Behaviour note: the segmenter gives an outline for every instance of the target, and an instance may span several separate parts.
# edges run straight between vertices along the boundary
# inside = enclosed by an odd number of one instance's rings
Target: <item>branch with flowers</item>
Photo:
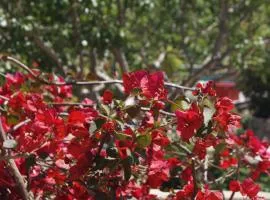
[[[0,150],[0,199],[127,199],[131,198],[140,199],[159,199],[149,192],[155,188],[172,192],[169,198],[177,200],[202,199],[218,200],[223,199],[222,190],[227,189],[232,191],[231,200],[238,190],[245,197],[252,199],[259,199],[260,186],[256,183],[261,174],[269,173],[270,165],[269,143],[258,139],[251,130],[239,134],[237,130],[241,125],[239,116],[235,112],[233,102],[228,97],[217,97],[213,83],[199,84],[194,88],[188,88],[164,81],[163,71],[150,73],[144,70],[123,74],[123,80],[99,81],[86,82],[82,81],[76,81],[66,82],[64,78],[42,73],[30,68],[14,58],[6,56],[1,60],[13,62],[28,73],[7,74],[3,83],[0,88],[1,135]],[[103,93],[102,98],[97,103],[87,98],[79,102],[72,102],[72,85],[95,85],[98,84],[122,84],[124,88],[125,99],[117,99],[111,90],[106,89]],[[184,98],[180,104],[169,99],[166,87],[193,91],[192,96]],[[169,108],[172,104],[177,107],[174,112]],[[241,170],[249,171],[246,178]]]

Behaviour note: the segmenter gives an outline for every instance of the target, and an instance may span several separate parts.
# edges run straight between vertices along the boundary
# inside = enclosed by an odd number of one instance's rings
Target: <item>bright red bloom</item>
[[[207,147],[204,141],[200,139],[198,139],[195,144],[194,148],[193,149],[193,153],[199,157],[199,159],[204,159],[206,155],[206,149]]]
[[[236,192],[240,191],[241,187],[240,182],[236,180],[231,180],[233,181],[230,181],[229,185],[229,189],[234,192]]]
[[[167,97],[167,91],[164,87],[164,77],[162,72],[148,73],[147,71],[141,70],[139,71],[134,72],[130,73],[127,73],[123,75],[123,84],[125,89],[125,93],[129,94],[135,89],[140,89],[142,93],[142,95],[146,97],[148,99],[153,99],[157,100],[166,99]]]
[[[235,158],[226,158],[222,160],[220,164],[220,167],[224,169],[226,169],[230,167],[237,166],[238,160]]]
[[[222,193],[218,191],[211,191],[207,189],[203,192],[201,191],[200,190],[197,194],[195,199],[198,200],[222,200],[224,199]]]
[[[218,113],[217,114],[214,118],[214,119],[218,124],[218,125],[221,129],[222,130],[227,131],[231,128],[237,127],[236,128],[240,127],[240,123],[241,117],[239,115],[228,113],[230,112],[223,112],[223,111]]]
[[[257,196],[257,195],[260,190],[260,188],[258,184],[254,183],[254,181],[250,178],[248,178],[244,180],[241,185],[241,192],[243,195],[247,195],[248,197],[252,199],[253,198]]]
[[[222,130],[227,131],[231,128],[236,127],[237,129],[240,125],[240,116],[229,112],[234,108],[234,106],[232,102],[229,98],[225,97],[223,97],[218,99],[215,105],[216,111],[214,118],[214,119],[217,123],[219,128]]]
[[[130,94],[134,89],[139,89],[141,85],[140,86],[142,78],[148,74],[148,72],[144,70],[139,70],[139,71],[128,73],[123,74],[123,84],[125,91],[126,94]]]
[[[184,186],[182,190],[178,191],[176,194],[176,199],[174,200],[190,200],[188,199],[192,198],[194,190],[194,184],[192,180],[191,182],[190,182]]]
[[[163,72],[154,72],[156,73],[148,74],[148,75],[143,77],[141,81],[140,86],[142,90],[142,93],[146,98],[151,99],[159,100],[168,98],[167,97],[167,91],[164,87],[164,79]]]
[[[116,122],[111,120],[110,120],[106,122],[102,125],[102,129],[107,133],[113,133],[115,131],[116,127]]]
[[[213,88],[214,82],[212,81],[210,81],[205,84],[199,83],[196,85],[196,89],[193,93],[193,95],[198,95],[200,93],[205,94],[203,95],[216,96],[216,92]]]
[[[216,103],[215,106],[217,110],[222,111],[220,110],[224,111],[228,111],[226,112],[230,111],[234,108],[234,104],[233,104],[232,100],[227,97],[221,97],[223,98],[219,98]]]
[[[166,135],[164,135],[163,131],[159,130],[155,130],[151,133],[152,137],[152,142],[160,146],[167,146],[170,142],[170,141]]]
[[[190,108],[189,110],[185,111],[176,110],[175,115],[176,113],[177,121],[177,129],[180,133],[181,138],[185,141],[187,141],[192,137],[193,137],[195,133],[201,126],[203,122],[203,118],[201,113],[198,107],[195,103],[193,103]]]
[[[110,104],[112,101],[113,97],[113,93],[109,90],[105,90],[102,97],[102,100],[104,104]]]

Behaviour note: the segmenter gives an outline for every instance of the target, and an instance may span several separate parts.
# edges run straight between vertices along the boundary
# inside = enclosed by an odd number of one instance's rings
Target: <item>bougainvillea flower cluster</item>
[[[270,174],[270,153],[269,142],[259,140],[251,130],[236,132],[240,127],[240,118],[235,111],[232,101],[225,97],[217,97],[214,88],[214,83],[198,84],[193,93],[193,98],[187,101],[187,109],[179,106],[173,114],[170,109],[170,104],[173,100],[168,97],[171,88],[164,87],[164,73],[159,71],[151,73],[144,70],[123,74],[123,85],[125,93],[127,99],[133,98],[133,103],[126,103],[126,99],[116,99],[116,95],[108,88],[102,92],[100,100],[96,103],[90,99],[82,99],[81,103],[71,104],[65,104],[72,101],[72,87],[61,77],[49,75],[50,84],[41,82],[30,74],[17,73],[13,74],[7,74],[0,88],[0,131],[1,135],[0,148],[0,199],[75,199],[79,200],[106,199],[137,199],[144,200],[160,199],[150,191],[155,188],[166,191],[175,191],[167,198],[178,200],[220,200],[224,198],[221,190],[228,189],[233,193],[239,192],[245,197],[252,199],[261,199],[259,193],[260,187],[256,182],[262,174]],[[52,84],[55,80],[63,84]],[[245,168],[245,175],[241,172]]]

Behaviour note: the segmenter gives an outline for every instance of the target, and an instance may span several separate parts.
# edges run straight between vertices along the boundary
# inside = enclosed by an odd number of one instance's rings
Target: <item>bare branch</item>
[[[12,158],[8,158],[10,159],[7,159],[7,165],[9,170],[14,177],[16,183],[18,187],[23,199],[25,200],[29,200],[30,198],[30,194],[28,193],[25,181],[18,168],[15,162]],[[0,119],[0,137],[2,140],[3,141],[7,140],[7,137],[5,131],[3,127],[1,118]],[[4,151],[4,152],[8,153],[5,151]],[[1,114],[0,116],[1,117]]]
[[[112,51],[113,54],[117,62],[118,62],[121,69],[122,73],[128,72],[129,71],[129,67],[124,54],[120,48],[113,48]]]
[[[30,68],[16,59],[12,57],[8,56],[3,56],[1,57],[0,58],[4,61],[10,61],[16,64],[20,67],[27,71],[29,73],[36,79],[41,82],[45,84],[52,85],[62,86],[67,85],[92,85],[109,84],[107,85],[114,84],[123,84],[123,81],[121,80],[115,80],[97,81],[81,81],[63,82],[51,82],[47,80],[42,78],[34,73]],[[164,85],[168,87],[173,88],[184,90],[191,90],[191,91],[195,90],[195,88],[187,87],[179,85],[173,83],[165,82]]]
[[[19,123],[14,126],[9,130],[8,129],[8,133],[11,133],[17,130],[21,127],[27,124],[31,121],[31,119],[27,119]]]
[[[219,63],[230,53],[231,49],[229,48],[223,53],[221,53],[222,47],[224,44],[226,40],[228,31],[227,29],[228,13],[228,1],[226,0],[221,0],[220,3],[219,25],[218,28],[218,34],[216,38],[215,43],[211,57],[211,59],[207,62],[201,66],[200,70],[198,70],[195,74],[191,74],[191,75],[188,80],[184,82],[186,84],[184,85],[192,86],[200,77],[202,75],[206,72],[214,67]]]
[[[67,102],[59,103],[52,102],[48,103],[48,105],[57,106],[76,106],[89,107],[93,107],[93,105],[81,103],[75,103]]]

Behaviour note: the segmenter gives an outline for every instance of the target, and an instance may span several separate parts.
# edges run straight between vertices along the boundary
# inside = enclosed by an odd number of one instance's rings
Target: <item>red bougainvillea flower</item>
[[[193,153],[199,157],[199,159],[204,159],[206,155],[206,150],[207,146],[205,142],[203,141],[205,140],[198,139],[195,144],[194,148],[193,149]]]
[[[194,190],[194,185],[193,181],[190,181],[189,183],[184,186],[182,190],[181,190],[176,193],[176,197],[175,200],[188,200],[192,198]]]
[[[201,113],[197,105],[198,104],[193,103],[190,108],[189,110],[185,111],[176,110],[175,115],[176,113],[177,121],[177,129],[179,132],[182,139],[182,140],[187,141],[193,136],[194,136],[196,130],[198,130],[201,126],[203,122],[203,118]]]
[[[258,184],[254,183],[254,181],[250,178],[245,179],[243,182],[242,181],[240,192],[241,190],[242,195],[246,195],[250,198],[252,199],[252,198],[256,197],[258,193],[260,190],[260,188]]]
[[[123,76],[123,83],[124,89],[126,94],[130,94],[133,90],[137,88],[138,88],[139,90],[141,81],[144,76],[147,76],[148,72],[144,70],[140,70],[138,71],[129,73],[125,73]]]
[[[238,162],[239,161],[235,158],[231,157],[232,158],[228,157],[230,158],[226,158],[222,160],[221,159],[220,166],[222,169],[228,169],[226,168],[237,166]]]
[[[241,117],[238,115],[227,112],[225,112],[221,111],[223,112],[218,112],[214,118],[214,119],[217,123],[219,128],[222,130],[227,131],[231,129],[229,128],[236,128],[240,127],[240,123]]]
[[[223,98],[219,98],[216,103],[215,106],[217,110],[222,111],[227,111],[227,112],[232,110],[234,108],[234,104],[233,104],[232,100],[227,97],[221,97]]]
[[[105,90],[102,97],[102,100],[104,104],[110,104],[112,101],[113,97],[113,93],[109,90]]]
[[[205,84],[199,83],[196,85],[196,89],[197,90],[193,91],[193,95],[195,95],[195,96],[199,94],[200,93],[205,94],[203,95],[216,96],[216,91],[213,89],[214,83],[213,81],[210,81]]]
[[[222,193],[218,191],[211,191],[206,188],[204,192],[203,191],[199,191],[197,194],[195,199],[198,200],[222,200],[224,199]]]
[[[232,102],[229,98],[225,97],[218,99],[215,105],[216,111],[215,116],[214,114],[214,119],[217,123],[217,128],[221,129],[222,130],[227,131],[231,129],[240,127],[240,123],[241,117],[238,115],[231,113],[231,111],[234,107],[233,103]]]
[[[236,180],[231,180],[233,181],[230,181],[229,185],[229,189],[234,192],[236,192],[240,191],[241,187],[240,182]]]
[[[150,189],[148,185],[137,185],[135,182],[135,180],[132,180],[127,183],[129,184],[123,185],[121,186],[116,189],[116,195],[117,199],[123,199],[121,198],[128,199],[132,197],[134,197],[137,199],[142,200],[140,199],[147,200],[152,200],[156,199],[156,195],[150,194],[149,195]]]
[[[159,100],[168,98],[167,97],[167,91],[164,87],[164,79],[163,72],[154,72],[156,73],[148,74],[148,75],[143,77],[140,84],[142,91],[142,93],[146,98],[151,99]]]
[[[167,98],[167,91],[164,87],[164,79],[163,72],[155,72],[150,74],[149,72],[142,70],[134,72],[123,74],[123,83],[125,91],[125,93],[129,94],[135,89],[140,89],[142,93],[142,95],[146,97],[148,99],[162,100]]]

